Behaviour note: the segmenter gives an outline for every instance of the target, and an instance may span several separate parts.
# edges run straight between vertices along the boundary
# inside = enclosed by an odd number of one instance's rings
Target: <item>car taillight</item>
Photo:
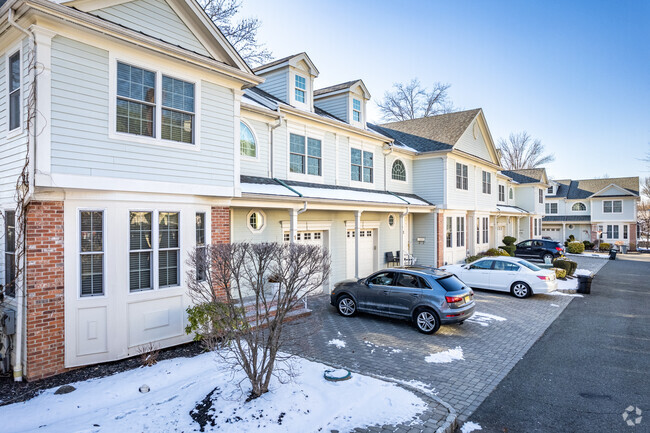
[[[446,302],[449,303],[463,302],[463,297],[453,296],[445,296]]]
[[[560,252],[563,250],[561,247],[556,247],[556,249],[559,253]]]
[[[537,276],[539,279],[544,280],[550,280],[550,277],[546,276]]]

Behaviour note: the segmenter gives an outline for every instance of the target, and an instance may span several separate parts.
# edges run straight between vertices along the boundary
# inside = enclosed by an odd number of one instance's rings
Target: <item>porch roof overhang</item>
[[[496,210],[499,214],[503,215],[526,216],[531,214],[524,209],[516,206],[498,204]]]
[[[542,222],[545,223],[563,223],[567,222],[574,223],[590,223],[591,219],[590,215],[580,215],[576,216],[568,215],[548,215],[544,216]]]
[[[234,206],[247,204],[253,204],[258,201],[265,201],[269,206],[286,207],[290,202],[292,207],[299,203],[307,202],[311,204],[319,204],[319,208],[336,210],[335,209],[347,210],[372,207],[387,211],[402,211],[408,208],[410,212],[431,212],[436,206],[415,195],[376,190],[301,182],[249,176],[242,176],[240,185],[241,193],[241,198],[233,199],[232,203]]]

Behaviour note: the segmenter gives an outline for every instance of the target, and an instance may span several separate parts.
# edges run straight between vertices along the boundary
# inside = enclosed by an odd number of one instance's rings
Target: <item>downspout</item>
[[[278,114],[278,120],[277,124],[271,126],[269,132],[270,139],[269,160],[269,177],[274,179],[274,138],[273,140],[274,134],[274,130],[280,126],[281,126],[284,115],[281,113],[279,105],[276,110]]]
[[[386,148],[383,149],[384,157],[384,189],[386,192],[387,188],[387,180],[388,176],[387,169],[387,157],[393,152],[394,148],[389,143],[389,147],[388,152]]]
[[[20,289],[16,297],[16,330],[14,348],[14,360],[13,373],[14,381],[18,382],[22,381],[23,373],[22,365],[23,361],[24,330],[23,325],[26,315],[25,311],[26,307],[25,301],[27,285],[26,282],[26,264],[27,266],[26,254],[25,225],[21,221],[22,238],[21,243],[22,255],[21,259],[22,272],[19,283]],[[32,125],[32,134],[28,136],[28,147],[27,151],[28,165],[28,189],[23,200],[20,212],[21,219],[26,218],[25,214],[33,186],[33,175],[34,155],[29,155],[34,153],[36,138],[36,130],[35,125]],[[36,54],[36,49],[34,35],[28,30],[20,26],[14,19],[14,11],[11,7],[8,12],[8,24],[26,35],[29,39],[29,53],[35,60]],[[29,81],[34,93],[35,100],[36,76],[30,60],[29,65]],[[29,108],[27,122],[31,121]],[[20,98],[23,99],[22,93]],[[27,104],[31,104],[30,100]]]
[[[308,202],[306,201],[305,200],[303,208],[297,211],[297,215],[299,215],[305,212],[306,211],[307,211]]]

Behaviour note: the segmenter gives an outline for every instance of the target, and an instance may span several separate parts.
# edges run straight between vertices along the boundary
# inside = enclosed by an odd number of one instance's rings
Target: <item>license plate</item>
[[[464,297],[465,301],[465,303],[469,303],[470,301],[470,297],[469,295]]]

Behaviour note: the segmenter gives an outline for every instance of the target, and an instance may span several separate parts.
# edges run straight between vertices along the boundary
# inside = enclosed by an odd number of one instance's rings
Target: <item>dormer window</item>
[[[551,194],[552,195],[554,191],[554,187],[552,185],[547,188],[547,194]]]
[[[357,99],[353,99],[353,120],[357,122],[361,122],[361,101]]]
[[[295,77],[295,100],[298,102],[305,103],[306,82],[306,78],[296,74]]]

